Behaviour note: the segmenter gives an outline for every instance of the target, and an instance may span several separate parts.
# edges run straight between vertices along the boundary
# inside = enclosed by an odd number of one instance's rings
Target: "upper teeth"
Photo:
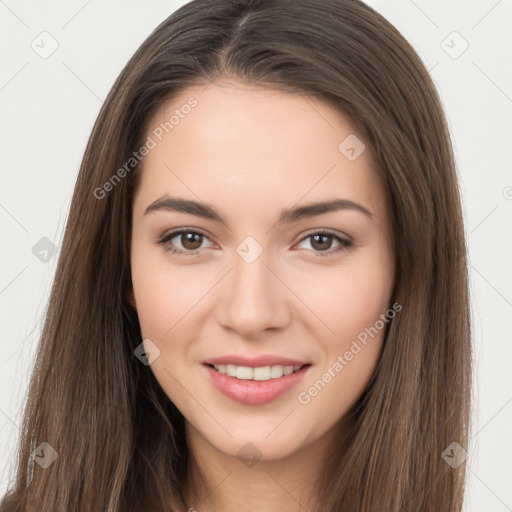
[[[259,367],[254,368],[250,367],[239,366],[232,364],[220,364],[218,365],[213,365],[215,369],[221,373],[240,379],[249,380],[256,380],[263,381],[281,377],[284,375],[289,375],[302,367],[301,365],[291,366],[285,366],[279,365]]]

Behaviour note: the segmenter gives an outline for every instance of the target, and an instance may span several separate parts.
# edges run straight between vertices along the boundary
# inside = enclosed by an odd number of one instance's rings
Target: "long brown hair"
[[[143,143],[147,122],[157,108],[184,88],[228,77],[256,85],[319,97],[352,120],[375,159],[390,201],[397,268],[393,300],[404,306],[388,330],[377,370],[364,393],[349,413],[356,425],[348,444],[334,448],[320,478],[318,501],[324,511],[448,512],[461,511],[466,477],[465,464],[448,464],[442,454],[454,442],[467,448],[470,413],[471,345],[466,249],[459,191],[450,137],[439,96],[420,58],[396,29],[372,8],[357,0],[194,0],[174,12],[150,34],[121,72],[98,115],[80,167],[26,404],[16,470],[1,509],[8,512],[176,510],[181,502],[181,482],[189,464],[183,416],[163,392],[149,368],[133,355],[142,340],[137,315],[129,303],[132,200],[140,165],[117,172]],[[46,470],[34,462],[33,451],[46,441],[59,455]]]

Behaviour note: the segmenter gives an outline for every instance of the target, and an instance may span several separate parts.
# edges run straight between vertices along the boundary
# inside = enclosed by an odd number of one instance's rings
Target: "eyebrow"
[[[281,211],[278,224],[287,224],[295,222],[299,220],[331,212],[343,210],[353,210],[361,213],[373,220],[374,216],[367,208],[356,202],[345,199],[335,199],[322,202],[313,203]],[[171,211],[185,213],[211,220],[227,225],[225,220],[216,208],[208,204],[191,200],[171,197],[164,195],[149,205],[144,212],[145,215],[158,211]]]

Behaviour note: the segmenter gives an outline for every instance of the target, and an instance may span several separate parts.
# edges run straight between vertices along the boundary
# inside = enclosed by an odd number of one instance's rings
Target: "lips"
[[[303,361],[278,356],[264,355],[251,358],[232,355],[213,358],[203,361],[202,367],[212,385],[225,396],[237,402],[248,405],[260,405],[270,402],[295,387],[309,371],[311,364]],[[235,367],[238,371],[229,376]],[[254,375],[246,374],[254,370]],[[223,373],[227,369],[228,373]],[[218,371],[220,368],[223,372]]]

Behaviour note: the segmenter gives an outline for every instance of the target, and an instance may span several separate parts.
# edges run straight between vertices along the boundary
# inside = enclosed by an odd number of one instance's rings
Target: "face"
[[[256,446],[259,456],[270,460],[285,457],[334,433],[346,413],[362,394],[376,368],[390,314],[394,269],[388,201],[370,155],[345,117],[320,100],[226,81],[187,89],[161,108],[148,125],[147,151],[133,205],[132,260],[133,300],[156,380],[185,417],[187,427],[211,447],[227,455],[237,455],[243,447]],[[337,209],[308,206],[336,201]]]

